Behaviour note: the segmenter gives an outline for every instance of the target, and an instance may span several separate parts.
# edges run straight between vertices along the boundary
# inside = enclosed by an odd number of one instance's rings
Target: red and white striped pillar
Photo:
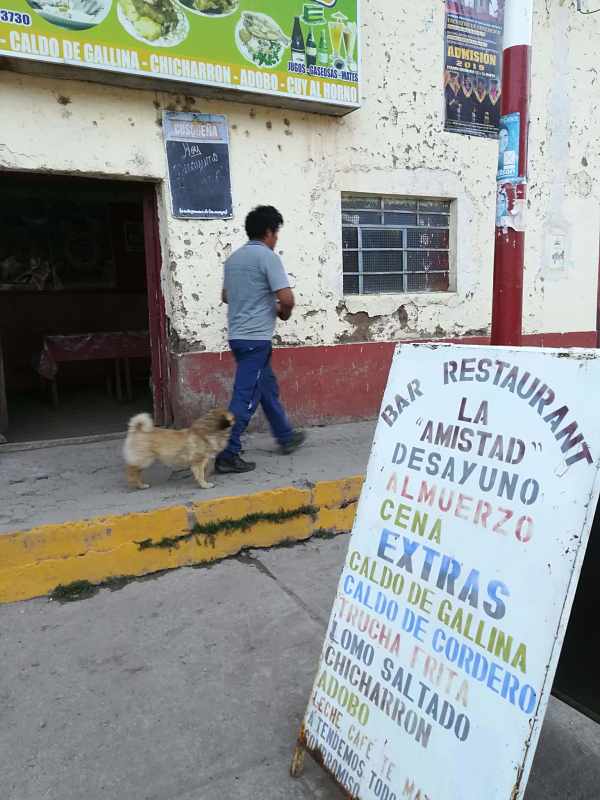
[[[533,0],[505,0],[501,112],[503,116],[515,113],[520,114],[520,128],[518,177],[523,181],[498,182],[498,203],[507,213],[498,212],[496,223],[491,344],[497,345],[520,346],[522,334],[523,285],[526,198],[528,166],[527,158],[530,90],[530,67],[533,21]]]

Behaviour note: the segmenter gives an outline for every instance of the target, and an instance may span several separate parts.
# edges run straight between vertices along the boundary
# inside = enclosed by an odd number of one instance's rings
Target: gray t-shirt
[[[226,292],[228,304],[228,336],[230,340],[240,339],[253,340],[272,340],[277,316],[275,292],[289,287],[289,280],[279,256],[263,243],[259,241],[251,241],[234,252],[226,261],[224,267],[224,288]]]

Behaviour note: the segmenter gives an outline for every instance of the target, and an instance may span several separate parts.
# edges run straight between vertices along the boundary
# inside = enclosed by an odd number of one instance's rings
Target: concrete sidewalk
[[[189,470],[173,471],[158,464],[146,472],[151,488],[145,491],[129,491],[125,483],[121,453],[123,439],[11,452],[0,447],[0,534],[30,529],[40,525],[87,519],[100,516],[136,513],[227,496],[236,496],[288,486],[302,487],[309,483],[333,480],[363,473],[367,465],[375,422],[365,422],[309,429],[307,444],[292,456],[280,456],[272,438],[264,434],[249,435],[245,443],[246,457],[257,462],[257,471],[239,476],[213,476],[210,480],[217,483],[214,490],[202,491],[195,483]]]
[[[307,758],[305,774],[296,782],[288,776],[291,754],[315,675],[326,626],[349,539],[343,534],[330,541],[314,541],[292,547],[250,552],[206,568],[181,570],[128,584],[119,591],[102,590],[90,599],[62,605],[42,599],[0,607],[2,621],[0,691],[3,715],[0,730],[1,800],[277,800],[339,800],[342,796],[326,775]],[[558,701],[552,699],[525,800],[598,800],[600,780],[600,727]]]
[[[368,459],[374,422],[317,428],[309,431],[307,444],[293,456],[280,456],[270,438],[258,435],[248,438],[246,453],[259,463],[256,472],[238,476],[216,476],[217,488],[207,491],[199,489],[188,470],[173,473],[160,465],[148,471],[149,491],[131,491],[125,486],[121,453],[122,440],[14,452],[0,451],[0,603],[32,598],[86,583],[95,584],[218,560],[252,547],[268,547],[286,540],[299,541],[317,535],[350,531]]]

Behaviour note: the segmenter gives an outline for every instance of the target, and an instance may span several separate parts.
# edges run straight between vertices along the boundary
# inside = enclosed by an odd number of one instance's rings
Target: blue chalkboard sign
[[[163,112],[163,129],[165,138],[172,211],[173,217],[184,219],[224,219],[233,217],[229,156],[229,139],[227,117],[220,115],[208,115],[186,112]]]

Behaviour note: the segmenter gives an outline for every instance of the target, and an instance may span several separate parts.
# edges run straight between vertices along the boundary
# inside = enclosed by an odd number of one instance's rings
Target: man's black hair
[[[266,235],[268,231],[277,232],[282,225],[284,221],[282,216],[278,210],[272,206],[258,206],[247,215],[245,223],[245,227],[248,238],[252,240],[262,240]]]

